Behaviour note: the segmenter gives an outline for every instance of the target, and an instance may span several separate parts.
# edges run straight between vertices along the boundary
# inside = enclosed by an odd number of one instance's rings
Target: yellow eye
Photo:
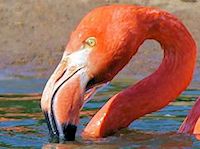
[[[89,38],[85,40],[85,42],[88,46],[93,47],[96,45],[96,38],[94,37],[89,37]]]

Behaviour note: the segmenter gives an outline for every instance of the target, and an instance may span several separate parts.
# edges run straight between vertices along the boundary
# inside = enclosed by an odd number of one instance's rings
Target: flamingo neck
[[[161,45],[164,51],[164,57],[162,62],[158,69],[152,74],[146,78],[142,80],[135,85],[128,88],[122,91],[111,98],[93,118],[87,126],[85,130],[85,134],[96,137],[101,137],[106,136],[122,128],[126,127],[134,120],[144,115],[158,110],[169,104],[169,102],[173,101],[180,93],[186,89],[192,78],[196,56],[196,49],[195,44],[191,36],[184,26],[173,16],[165,12],[157,10],[151,9],[143,11],[142,7],[140,12],[138,9],[138,21],[139,30],[143,33],[144,39],[153,39],[158,41]]]
[[[157,10],[151,10],[144,13],[145,14],[140,14],[141,23],[144,27],[144,30],[146,30],[145,39],[153,39],[159,42],[161,46],[164,51],[164,56],[161,64],[157,70],[152,74],[135,85],[127,89],[131,91],[134,96],[134,103],[141,101],[140,109],[141,108],[145,108],[143,113],[141,110],[137,110],[141,113],[146,114],[155,111],[162,108],[166,105],[173,100],[184,91],[189,84],[192,78],[195,64],[196,56],[196,47],[195,43],[193,39],[182,23],[173,16],[165,12],[161,12]],[[123,91],[122,94],[126,94]],[[144,103],[147,105],[144,107]],[[138,108],[140,106],[137,104]]]
[[[185,119],[181,126],[180,127],[178,131],[180,133],[198,134],[200,134],[200,107],[199,109],[200,105],[200,96],[196,101],[196,102],[190,111],[188,115]]]

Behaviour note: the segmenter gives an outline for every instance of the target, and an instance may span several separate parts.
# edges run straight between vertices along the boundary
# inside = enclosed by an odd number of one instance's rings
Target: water
[[[177,134],[176,132],[194,102],[197,96],[200,96],[200,90],[187,90],[174,102],[170,103],[170,105],[159,111],[145,116],[135,121],[126,129],[120,131],[112,136],[105,138],[93,140],[86,140],[81,137],[81,132],[85,126],[98,109],[113,95],[120,90],[127,87],[129,83],[122,81],[114,82],[96,95],[93,100],[87,103],[83,109],[80,116],[81,117],[75,142],[67,142],[63,144],[59,144],[49,143],[48,138],[48,130],[39,106],[41,94],[26,94],[32,92],[37,92],[42,90],[45,80],[26,80],[22,81],[11,82],[15,85],[9,85],[9,83],[1,82],[1,86],[4,85],[4,89],[0,89],[0,98],[0,148],[39,148],[43,147],[44,149],[55,148],[84,148],[88,149],[101,148],[107,149],[118,148],[126,149],[133,148],[200,148],[200,143],[194,138],[196,137],[183,134]],[[16,88],[20,83],[23,83],[27,87],[22,87]],[[5,94],[11,92],[14,91],[21,94]]]

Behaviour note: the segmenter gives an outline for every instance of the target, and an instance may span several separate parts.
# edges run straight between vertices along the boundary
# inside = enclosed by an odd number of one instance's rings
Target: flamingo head
[[[74,140],[77,126],[79,119],[79,112],[86,99],[84,98],[85,92],[100,84],[105,83],[113,79],[113,78],[128,62],[139,46],[138,41],[141,36],[137,29],[137,23],[127,18],[134,17],[134,15],[126,14],[122,11],[118,10],[121,8],[114,7],[114,8],[108,6],[95,9],[85,16],[78,26],[72,34],[59,64],[47,83],[42,95],[41,106],[46,118],[51,136],[55,136],[60,139],[67,140]]]

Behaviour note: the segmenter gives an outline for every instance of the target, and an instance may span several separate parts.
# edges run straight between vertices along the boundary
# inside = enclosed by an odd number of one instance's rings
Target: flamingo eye
[[[96,44],[96,38],[94,37],[90,37],[86,39],[85,42],[89,47],[94,47]]]

